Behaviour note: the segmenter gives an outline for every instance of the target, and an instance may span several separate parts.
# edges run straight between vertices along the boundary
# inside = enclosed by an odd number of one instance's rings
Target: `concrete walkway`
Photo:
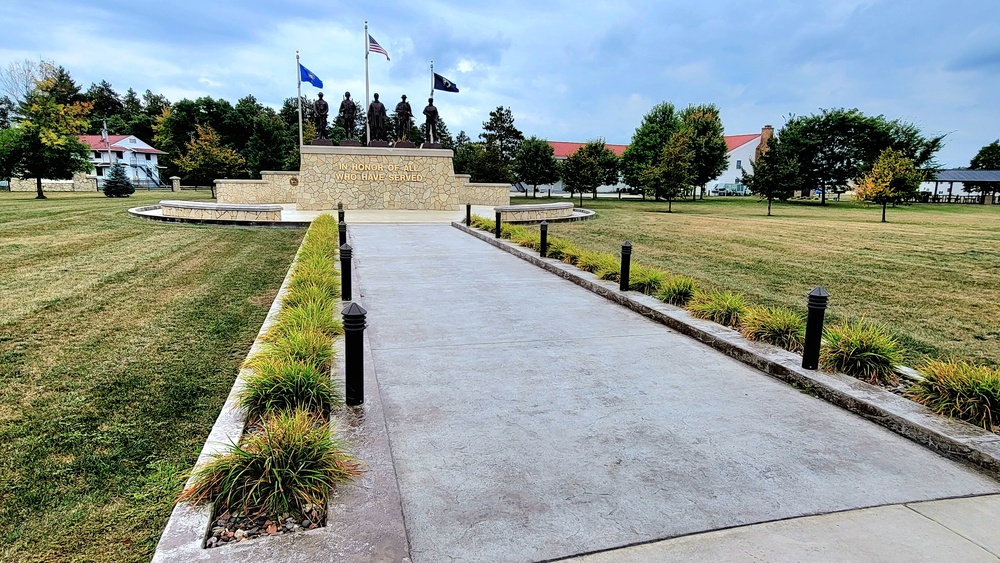
[[[999,552],[995,525],[983,526],[979,542],[943,523],[917,525],[913,502],[999,493],[999,483],[856,416],[806,394],[446,225],[352,225],[349,230],[357,264],[359,301],[368,309],[369,341],[385,414],[413,561],[537,561],[605,551],[670,538],[686,537],[592,556],[594,561],[683,559],[726,559],[721,551],[700,551],[730,542],[729,560],[770,559],[810,560],[816,552],[746,551],[756,540],[733,531],[693,534],[766,522],[790,545],[807,539],[819,544],[831,529],[876,545],[875,551],[827,551],[828,560],[859,553],[885,560],[906,559],[891,540],[893,528],[948,539],[938,542],[949,560],[974,551],[985,558]],[[839,518],[834,526],[813,526],[795,517]],[[981,509],[993,515],[981,521],[994,523],[1000,510],[995,501]]]

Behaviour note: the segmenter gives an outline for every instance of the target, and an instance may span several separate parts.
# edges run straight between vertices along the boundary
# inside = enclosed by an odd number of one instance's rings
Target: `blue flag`
[[[307,82],[318,88],[323,88],[323,81],[305,67],[299,63],[300,71],[300,78],[302,82]]]
[[[457,85],[440,75],[434,72],[434,89],[439,90],[450,92],[458,93],[459,91]]]

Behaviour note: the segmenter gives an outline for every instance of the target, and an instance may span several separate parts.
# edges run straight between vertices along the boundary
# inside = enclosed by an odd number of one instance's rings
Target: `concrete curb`
[[[496,239],[493,234],[471,229],[461,223],[453,222],[452,226],[668,327],[698,340],[738,360],[827,401],[875,422],[899,434],[953,459],[968,463],[982,470],[994,478],[1000,479],[1000,436],[973,425],[938,415],[924,406],[844,374],[806,370],[800,367],[801,356],[771,345],[747,340],[737,331],[712,322],[693,317],[684,309],[663,303],[654,297],[634,292],[620,292],[617,283],[597,279],[594,275],[558,260],[540,257],[505,239]]]
[[[215,562],[245,562],[249,563],[295,561],[335,562],[356,561],[388,561],[409,562],[409,547],[403,522],[402,508],[370,347],[365,334],[365,375],[366,403],[360,407],[343,409],[335,414],[337,435],[345,439],[359,460],[363,462],[366,472],[354,482],[338,486],[332,493],[327,509],[327,524],[323,528],[278,536],[269,536],[209,549],[203,547],[211,527],[213,505],[195,506],[188,503],[176,503],[151,559],[153,563],[206,561]],[[236,408],[238,394],[243,389],[249,370],[242,368],[196,462],[197,468],[231,443],[237,443],[243,433],[246,417]],[[297,252],[247,357],[256,354],[264,344],[263,337],[276,320],[298,257]],[[335,382],[344,390],[343,337],[335,339]]]

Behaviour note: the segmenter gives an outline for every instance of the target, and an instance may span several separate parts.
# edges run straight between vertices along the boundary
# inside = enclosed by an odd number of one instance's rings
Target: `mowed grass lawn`
[[[129,217],[126,208],[166,198],[208,199],[208,191],[177,194],[139,192],[129,199],[108,199],[98,194],[49,194],[49,200],[33,200],[33,194],[0,192],[0,561],[148,561],[183,483],[182,477],[193,465],[304,234],[302,230],[253,229],[156,223]]]
[[[754,303],[784,306],[805,312],[806,293],[819,284],[831,292],[829,314],[835,317],[865,318],[887,324],[899,335],[907,349],[907,361],[914,364],[924,355],[959,358],[1000,366],[1000,205],[914,205],[888,209],[886,224],[880,223],[880,207],[847,202],[832,202],[826,207],[804,203],[774,204],[773,216],[766,217],[766,203],[752,198],[716,198],[695,202],[674,202],[674,213],[666,213],[667,203],[606,199],[584,198],[584,206],[598,211],[595,219],[577,223],[550,224],[550,236],[569,238],[587,249],[618,252],[624,239],[633,242],[633,260],[694,277],[704,287],[742,291]],[[513,203],[532,203],[531,198],[513,198]]]

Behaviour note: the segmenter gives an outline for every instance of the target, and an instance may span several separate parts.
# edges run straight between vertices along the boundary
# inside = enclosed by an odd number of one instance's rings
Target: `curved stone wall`
[[[501,212],[501,217],[502,221],[514,222],[529,221],[538,221],[563,218],[573,216],[574,204],[567,202],[560,202],[558,203],[526,205],[502,206],[496,207],[495,210]]]

